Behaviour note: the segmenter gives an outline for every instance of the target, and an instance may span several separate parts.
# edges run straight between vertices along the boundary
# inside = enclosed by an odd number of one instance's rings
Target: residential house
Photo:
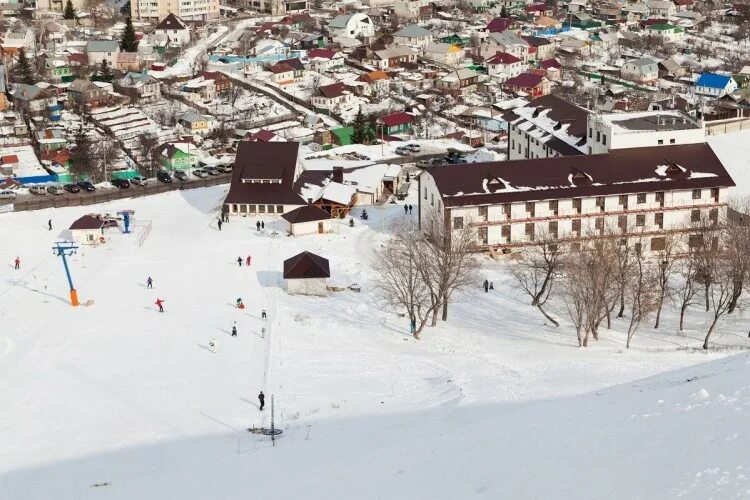
[[[509,79],[517,76],[525,70],[526,66],[519,58],[507,53],[500,52],[485,61],[489,76],[501,83]]]
[[[202,135],[206,134],[210,131],[208,118],[194,111],[188,111],[181,116],[179,120],[180,124],[192,133]]]
[[[198,167],[200,157],[198,147],[189,142],[175,142],[165,144],[156,149],[154,155],[157,160],[163,169],[168,170],[183,170]]]
[[[545,16],[552,16],[554,12],[552,8],[548,4],[544,3],[537,3],[529,5],[525,8],[527,14],[534,17]]]
[[[418,178],[420,201],[418,205],[420,226],[427,223],[435,209],[454,230],[462,230],[467,223],[475,230],[477,250],[511,251],[526,246],[538,244],[540,237],[558,239],[560,243],[576,248],[587,238],[610,237],[607,228],[619,228],[619,238],[634,238],[634,245],[647,254],[665,249],[667,235],[685,231],[687,244],[678,253],[689,251],[689,247],[700,245],[702,236],[685,228],[685,220],[724,220],[728,190],[736,184],[707,143],[650,148],[618,149],[605,154],[481,163],[468,168],[464,165],[443,165],[426,169]]]
[[[342,82],[338,82],[336,83],[322,86],[318,88],[312,97],[312,103],[314,108],[324,110],[334,111],[338,108],[350,102],[352,97],[351,93]]]
[[[675,5],[676,11],[679,12],[685,11],[689,9],[693,4],[693,0],[672,0]]]
[[[181,19],[173,13],[169,13],[156,27],[153,32],[159,35],[166,36],[168,45],[177,46],[184,46],[190,43],[191,39],[190,27]]]
[[[662,39],[666,43],[675,43],[681,41],[684,37],[685,34],[683,28],[667,23],[651,24],[647,27],[647,31],[652,35]]]
[[[562,76],[562,66],[560,62],[556,59],[552,58],[547,60],[542,61],[539,63],[539,67],[546,72],[546,77],[551,81],[559,81]]]
[[[375,35],[375,28],[371,19],[368,15],[361,13],[353,14],[338,14],[327,26],[329,32],[332,37],[351,38],[356,38],[361,37],[368,39]]]
[[[13,57],[23,48],[27,54],[31,54],[35,51],[36,43],[36,39],[35,32],[29,28],[25,28],[15,31],[10,29],[0,41],[0,50],[5,57]]]
[[[456,95],[464,95],[476,90],[477,85],[480,81],[483,75],[475,71],[468,68],[462,68],[451,72],[435,81],[435,86],[438,90]]]
[[[713,73],[705,73],[700,75],[695,84],[695,94],[708,97],[719,98],[727,94],[734,92],[738,87],[737,83],[732,76]]]
[[[396,0],[394,6],[394,12],[397,16],[408,19],[426,19],[431,17],[433,11],[430,0]]]
[[[141,72],[129,72],[122,78],[115,81],[113,85],[115,90],[119,93],[130,97],[132,101],[143,102],[155,101],[161,99],[160,85],[158,80],[152,76],[145,69]]]
[[[570,13],[576,13],[584,11],[588,8],[589,0],[571,0],[567,5],[567,11]]]
[[[194,102],[198,102],[202,100],[213,100],[216,96],[216,92],[214,80],[199,76],[186,82],[180,88],[186,98]]]
[[[309,69],[315,72],[323,73],[333,68],[343,66],[345,63],[345,56],[341,53],[333,50],[321,48],[315,48],[308,51]]]
[[[555,45],[547,38],[532,36],[522,36],[521,38],[526,41],[529,47],[529,60],[540,61],[548,59],[554,56],[555,52]]]
[[[214,90],[217,95],[223,95],[227,93],[231,89],[232,85],[231,81],[224,73],[217,71],[203,71],[198,75],[206,81],[213,81]]]
[[[373,95],[385,93],[389,88],[391,79],[385,71],[381,70],[378,70],[360,75],[357,79],[357,82],[361,82],[366,85],[362,89],[362,94],[367,95]]]
[[[253,142],[285,142],[284,138],[281,137],[268,130],[261,129],[256,132],[247,134],[244,139],[245,140]]]
[[[439,43],[431,43],[425,47],[425,51],[424,54],[426,58],[433,60],[445,65],[454,66],[459,65],[463,60],[465,56],[465,52],[463,48],[453,44],[437,42]]]
[[[486,31],[490,33],[501,33],[509,29],[515,23],[511,18],[496,17],[489,22],[486,27]]]
[[[125,72],[128,71],[136,71],[141,69],[141,63],[138,52],[120,52],[116,54],[114,69]]]
[[[526,72],[507,80],[503,84],[504,90],[516,93],[523,93],[533,98],[539,97],[549,94],[550,90],[550,81],[544,76],[540,74]]]
[[[675,15],[677,9],[675,5],[672,1],[664,0],[648,0],[646,4],[649,10],[649,16],[652,17],[668,18]]]
[[[645,57],[626,62],[622,67],[620,74],[625,79],[641,83],[650,83],[656,81],[659,75],[658,66],[657,62],[650,58]]]
[[[365,59],[365,63],[370,65],[379,69],[385,69],[399,67],[404,64],[415,64],[417,61],[417,52],[408,47],[393,46],[389,49],[374,51],[371,57]]]
[[[379,135],[388,136],[398,134],[406,134],[411,132],[414,121],[414,116],[404,112],[396,112],[381,117],[377,119],[377,124],[380,126]]]
[[[638,22],[647,19],[649,16],[649,10],[648,6],[644,3],[635,2],[637,3],[633,3],[627,4],[621,7],[621,11],[624,15],[626,21],[631,22]]]
[[[62,57],[44,57],[43,74],[52,82],[68,82],[74,79],[72,70],[70,65],[66,59]]]
[[[110,67],[114,67],[117,60],[117,55],[120,51],[120,47],[118,41],[108,40],[93,40],[86,43],[86,53],[89,65],[94,66],[99,66],[103,60],[106,60]]]
[[[500,52],[508,53],[520,59],[527,64],[529,57],[529,46],[527,42],[514,33],[508,31],[500,33],[491,33],[483,42],[480,49],[480,54],[485,60]]]
[[[108,92],[94,83],[88,80],[76,79],[70,85],[67,90],[68,97],[74,107],[79,108],[84,108],[89,109],[103,106],[108,103],[110,96]]]
[[[28,114],[39,114],[46,113],[49,105],[56,105],[57,102],[52,93],[37,86],[24,84],[18,84],[12,94],[11,98],[15,106]]]
[[[686,73],[686,69],[673,57],[669,58],[659,62],[659,77],[662,78],[668,77],[675,78],[682,78]]]
[[[432,42],[433,37],[432,32],[416,24],[412,24],[404,27],[393,34],[394,43],[397,45],[406,45],[415,46],[420,48],[424,48]]]

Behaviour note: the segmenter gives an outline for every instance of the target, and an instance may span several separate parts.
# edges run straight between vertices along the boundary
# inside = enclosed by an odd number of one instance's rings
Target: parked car
[[[130,188],[130,183],[128,180],[124,179],[112,179],[111,182],[112,185],[120,189]]]
[[[46,195],[47,193],[47,189],[43,186],[31,186],[29,190],[31,194],[40,195]]]
[[[63,187],[64,190],[70,193],[79,193],[80,191],[80,187],[76,184],[65,184]]]
[[[204,167],[204,169],[209,175],[214,176],[220,175],[219,174],[220,172],[214,167]]]
[[[189,177],[187,173],[184,171],[180,170],[176,170],[174,173],[174,177],[181,181],[187,181]]]
[[[58,185],[51,185],[47,187],[47,191],[49,194],[56,195],[63,195],[64,193],[62,186]]]
[[[8,190],[0,190],[0,199],[15,199],[16,197],[16,193],[12,191]]]
[[[130,183],[134,185],[143,186],[147,185],[148,182],[147,179],[141,176],[136,176],[130,179]]]
[[[165,171],[158,171],[156,175],[157,180],[163,183],[171,183],[173,179],[169,173]]]
[[[411,150],[405,146],[401,146],[395,149],[396,154],[403,156],[407,156],[411,154]]]
[[[215,167],[219,172],[224,173],[230,173],[234,170],[233,169],[232,165],[220,165],[216,167]]]
[[[421,149],[420,145],[416,144],[409,144],[405,146],[403,146],[413,153],[418,153],[422,150]]]
[[[92,192],[96,190],[96,187],[89,181],[81,181],[77,183],[78,187],[83,190],[88,192]]]
[[[192,171],[193,175],[200,178],[204,178],[208,176],[208,174],[202,169],[196,169]]]

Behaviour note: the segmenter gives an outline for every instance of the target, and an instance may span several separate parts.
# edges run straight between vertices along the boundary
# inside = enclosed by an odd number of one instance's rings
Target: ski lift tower
[[[123,210],[116,213],[123,218],[123,228],[124,226],[123,234],[130,234],[130,223],[134,213],[134,210]]]
[[[73,242],[63,241],[61,242],[56,242],[52,249],[53,249],[53,254],[62,258],[63,263],[70,289],[70,293],[71,305],[78,307],[79,303],[76,289],[74,288],[67,261],[67,257],[76,253],[78,247]]]

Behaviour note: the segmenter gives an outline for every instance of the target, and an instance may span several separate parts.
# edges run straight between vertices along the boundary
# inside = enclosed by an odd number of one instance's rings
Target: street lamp
[[[78,248],[73,242],[62,241],[64,242],[56,242],[52,249],[54,254],[62,258],[63,263],[70,289],[70,293],[71,305],[78,306],[79,304],[76,288],[75,290],[70,273],[66,257],[75,254]]]

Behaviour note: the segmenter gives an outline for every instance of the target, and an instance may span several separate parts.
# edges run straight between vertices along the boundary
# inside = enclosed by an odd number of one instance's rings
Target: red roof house
[[[504,90],[515,92],[522,92],[534,98],[548,94],[550,90],[550,85],[549,81],[545,76],[528,72],[526,72],[507,80],[503,84]]]
[[[505,31],[509,29],[513,23],[513,19],[507,18],[498,17],[491,20],[487,25],[486,30],[491,33],[497,33]]]

